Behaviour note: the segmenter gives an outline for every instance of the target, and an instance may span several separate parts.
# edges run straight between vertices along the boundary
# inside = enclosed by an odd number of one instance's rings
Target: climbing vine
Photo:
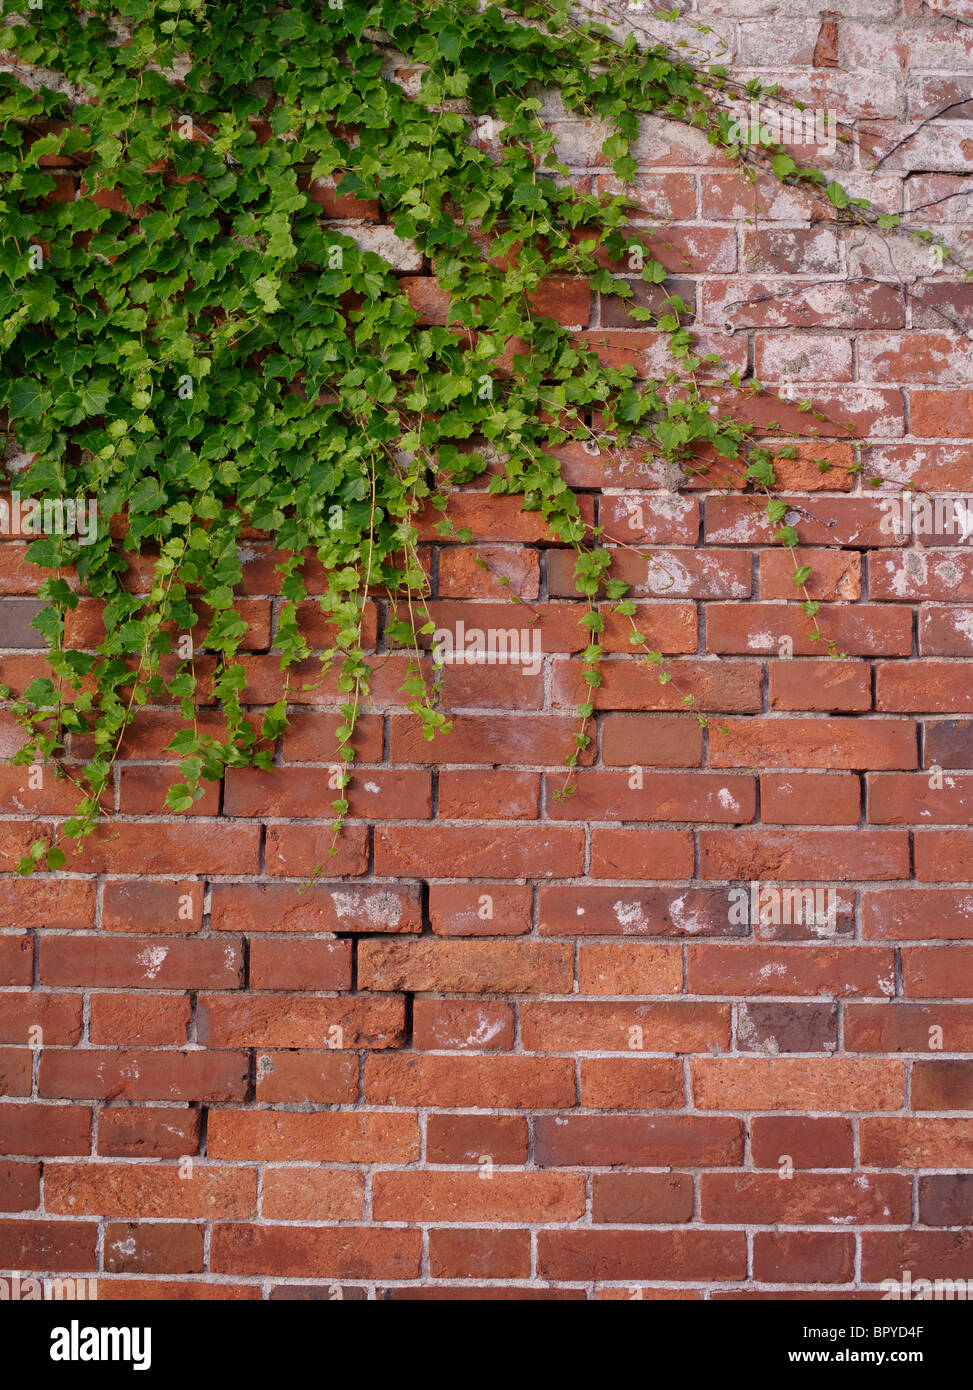
[[[96,536],[38,535],[27,557],[45,571],[38,618],[51,668],[13,703],[26,737],[16,762],[48,762],[78,785],[78,804],[53,845],[39,839],[20,868],[59,868],[95,825],[125,732],[145,705],[177,702],[184,725],[169,745],[181,768],[167,807],[186,811],[229,766],[272,766],[274,743],[308,679],[333,681],[341,700],[336,759],[351,765],[355,727],[373,673],[362,636],[369,595],[389,597],[388,646],[412,653],[402,695],[431,738],[447,722],[419,654],[432,632],[417,521],[434,517],[439,536],[470,541],[445,515],[451,490],[488,472],[491,495],[514,494],[577,554],[577,585],[585,604],[584,680],[597,687],[606,607],[631,620],[633,645],[664,683],[673,678],[661,654],[645,647],[627,585],[612,573],[613,540],[586,522],[555,451],[574,437],[611,452],[632,443],[692,473],[718,463],[735,472],[792,551],[798,536],[775,489],[774,451],[755,445],[743,411],[712,406],[712,388],[743,397],[760,389],[697,351],[684,302],[669,293],[657,252],[665,227],[632,232],[630,199],[578,188],[542,118],[542,91],[557,92],[569,113],[605,124],[601,158],[623,184],[635,178],[639,118],[651,112],[696,128],[747,166],[764,162],[779,179],[819,189],[837,211],[869,225],[893,225],[778,145],[740,146],[734,137],[728,73],[573,16],[568,0],[513,0],[501,7],[469,0],[244,0],[232,6],[200,0],[44,0],[4,6],[0,46],[13,60],[0,75],[0,402],[22,463],[19,492],[41,500],[97,499]],[[632,299],[631,278],[659,287],[654,306],[629,311],[666,338],[672,368],[649,382],[607,361],[534,304],[542,278],[584,277],[594,290]],[[282,599],[274,644],[287,677],[281,699],[254,715],[240,654],[247,624],[234,608],[245,544],[254,530],[271,537]],[[393,270],[411,247],[426,260],[450,304],[445,324],[423,326]],[[87,649],[68,640],[79,588],[104,604],[104,638]],[[330,634],[323,652],[301,628],[311,560],[326,576],[318,601]],[[346,199],[378,204],[383,218],[367,234],[335,220]],[[587,742],[592,698],[582,703],[573,764]],[[199,705],[219,706],[223,732],[199,728]],[[349,807],[341,785],[333,806],[336,837]],[[793,571],[813,625],[805,567]],[[79,178],[79,196],[60,191],[68,171]]]

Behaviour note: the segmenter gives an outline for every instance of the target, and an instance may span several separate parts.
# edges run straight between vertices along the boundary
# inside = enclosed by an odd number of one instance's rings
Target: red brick
[[[97,1150],[100,1155],[112,1158],[142,1158],[171,1159],[194,1155],[198,1152],[201,1134],[201,1110],[155,1107],[145,1109],[124,1105],[102,1109],[99,1116]]]
[[[876,662],[875,706],[877,710],[897,713],[919,711],[926,713],[968,712],[973,709],[973,696],[962,665],[955,662],[915,659],[907,663]]]
[[[2,1047],[0,1051],[0,1097],[26,1097],[30,1095],[32,1087],[33,1053],[29,1048]]]
[[[800,1003],[774,1000],[740,1001],[737,1006],[737,1049],[743,1053],[760,1054],[833,1053],[838,1047],[838,1005],[833,1002]]]
[[[929,785],[935,780],[924,773],[913,774],[870,774],[866,779],[868,798],[868,821],[877,824],[967,824],[973,812],[973,776],[960,773],[945,773],[941,785]]]
[[[593,827],[590,832],[591,842],[590,876],[595,879],[602,878],[651,879],[661,872],[664,876],[674,878],[692,877],[694,865],[694,847],[691,832],[687,830]]]
[[[199,1040],[209,1047],[299,1048],[333,1046],[340,1050],[347,1048],[385,1048],[402,1046],[406,1026],[403,996],[318,997],[289,1000],[284,1008],[281,1000],[273,996],[247,993],[240,995],[201,995],[198,1002],[197,1029]]]
[[[868,1224],[901,1223],[908,1220],[911,1209],[911,1182],[901,1174],[837,1175],[796,1173],[786,1181],[776,1173],[703,1173],[700,1178],[700,1207],[702,1221],[720,1224],[742,1222],[763,1225],[825,1224],[834,1221]]]
[[[82,985],[86,987],[154,989],[238,988],[243,982],[243,955],[240,941],[227,938],[222,941],[174,938],[161,942],[153,938],[59,936],[41,941],[39,970],[42,983],[60,986]]]
[[[867,1117],[861,1121],[861,1162],[868,1167],[893,1168],[970,1168],[973,1164],[973,1135],[967,1118],[887,1117]]]
[[[702,1110],[872,1110],[901,1108],[904,1098],[904,1070],[900,1062],[842,1058],[805,1060],[797,1058],[712,1058],[691,1058],[690,1071],[695,1105]]]
[[[660,715],[607,715],[602,722],[602,762],[606,765],[625,767],[637,765],[644,767],[697,767],[701,761],[702,745],[702,730],[696,720],[685,716]]]
[[[353,1170],[322,1169],[314,1172],[304,1168],[269,1168],[264,1173],[262,1181],[261,1211],[264,1218],[271,1220],[298,1221],[314,1221],[361,1220],[364,1215],[364,1178],[360,1172]]]
[[[629,1057],[585,1058],[581,1060],[581,1104],[587,1108],[603,1110],[632,1110],[681,1109],[685,1102],[685,1087],[682,1064],[677,1058],[667,1059],[634,1056]]]
[[[884,552],[869,557],[869,581],[872,598],[887,602],[912,602],[918,599],[949,601],[955,603],[973,597],[973,555],[955,550],[924,550],[910,549],[903,552]]]
[[[295,710],[283,735],[283,759],[285,763],[330,764],[338,748],[337,730],[343,721],[341,715],[309,710]],[[382,762],[383,718],[379,715],[361,714],[350,742],[361,764]]]
[[[494,1283],[457,1285],[434,1284],[427,1287],[401,1286],[383,1289],[380,1296],[383,1301],[507,1301],[585,1301],[585,1291],[581,1289],[554,1287],[535,1288],[520,1284],[504,1286]]]
[[[204,1265],[204,1227],[187,1223],[173,1224],[130,1222],[106,1224],[104,1239],[105,1271],[113,1274],[202,1273]]]
[[[968,882],[971,876],[968,871],[973,865],[973,832],[966,830],[943,830],[939,831],[917,831],[914,836],[915,852],[915,878],[922,882]]]
[[[803,772],[799,777],[789,773],[767,773],[760,777],[761,820],[764,824],[831,825],[858,825],[861,811],[861,790],[859,777],[851,773],[825,773]]]
[[[465,547],[443,547],[439,553],[439,593],[444,598],[495,598],[501,580],[509,581],[511,592],[523,600],[535,600],[540,592],[538,551],[520,547],[506,546],[479,546],[475,552]],[[485,562],[486,570],[477,563],[477,556]]]
[[[339,933],[357,931],[417,932],[422,929],[418,890],[410,884],[340,884],[314,883],[306,886],[271,882],[238,884],[218,883],[213,886],[211,924],[214,931],[262,932]]]
[[[141,877],[136,880],[110,881],[105,884],[103,895],[102,929],[123,932],[176,932],[182,934],[197,930],[202,926],[205,884],[199,881],[153,882]]]
[[[769,663],[769,704],[771,709],[835,712],[839,713],[863,711],[871,709],[871,688],[870,671],[865,662],[827,661],[783,661]],[[911,629],[908,642],[911,650]]]
[[[864,1233],[862,1239],[862,1281],[876,1284],[891,1277],[901,1289],[905,1269],[912,1271],[913,1287],[911,1297],[918,1300],[922,1295],[952,1298],[950,1291],[935,1294],[931,1288],[920,1292],[919,1280],[968,1280],[973,1242],[970,1231],[914,1231]],[[957,1285],[962,1290],[966,1283]],[[957,1284],[949,1286],[955,1291]]]
[[[973,390],[915,390],[910,393],[911,405],[911,427],[914,434],[920,437],[953,437],[967,439],[973,437]]]
[[[310,817],[327,820],[332,814],[332,802],[343,797],[349,801],[349,816],[376,819],[421,818],[431,814],[430,779],[428,773],[407,771],[373,771],[354,777],[346,789],[329,789],[327,775],[317,770],[298,768],[275,768],[268,772],[241,767],[227,772],[223,814],[235,817]]]
[[[88,1107],[59,1105],[55,1106],[26,1102],[4,1107],[4,1122],[0,1134],[0,1153],[30,1157],[43,1152],[46,1156],[83,1155],[91,1152],[91,1112]]]
[[[366,827],[354,824],[344,825],[335,845],[335,836],[330,828],[300,824],[274,823],[266,827],[266,873],[276,876],[306,878],[322,875],[328,877],[343,875],[354,877],[364,873],[368,865],[368,831]]]
[[[90,1005],[90,1042],[103,1045],[150,1047],[183,1046],[187,1043],[191,1020],[191,1001],[186,995],[92,994]]]
[[[375,872],[382,876],[417,875],[433,860],[439,860],[456,877],[572,877],[582,871],[584,852],[583,831],[569,827],[537,827],[509,826],[500,837],[493,831],[477,827],[377,827],[375,834]]]
[[[593,1181],[592,1218],[595,1223],[629,1224],[678,1223],[690,1220],[693,1212],[693,1184],[687,1174],[613,1174],[595,1174]]]
[[[553,667],[553,702],[556,709],[572,708],[591,697],[598,710],[671,710],[685,708],[685,692],[692,692],[696,708],[706,711],[757,710],[760,706],[761,671],[752,665],[691,659],[673,660],[669,665],[672,681],[661,685],[655,672],[628,658],[616,657],[601,662],[603,684],[592,691],[584,682],[582,663],[569,660],[555,660]]]
[[[439,1222],[473,1221],[510,1222],[571,1222],[581,1217],[585,1209],[585,1181],[582,1175],[539,1172],[508,1173],[499,1171],[486,1179],[478,1173],[434,1173],[393,1171],[376,1173],[373,1178],[373,1214],[376,1221]]]
[[[891,997],[895,991],[895,967],[891,949],[848,946],[822,947],[811,945],[762,946],[755,944],[743,946],[706,944],[687,947],[687,989],[693,995],[727,995],[742,996],[779,995],[842,996],[859,994],[877,997]]]
[[[877,770],[916,767],[916,726],[907,720],[862,721],[857,719],[825,718],[814,719],[778,718],[744,720],[731,718],[719,720],[719,727],[711,732],[709,760],[712,767],[757,766],[765,770],[776,768],[872,769]]]
[[[524,1164],[527,1158],[528,1138],[526,1119],[518,1116],[493,1116],[485,1114],[430,1114],[427,1119],[426,1153],[428,1162],[450,1164],[477,1164],[485,1159],[495,1164]]]
[[[855,1269],[855,1238],[851,1233],[805,1232],[758,1232],[754,1238],[754,1278],[760,1282],[773,1283],[847,1284],[853,1282]]]
[[[2,935],[0,939],[0,986],[27,986],[32,983],[33,977],[34,943],[32,937],[25,935]]]
[[[117,1278],[109,1281],[101,1280],[99,1284],[99,1299],[103,1301],[120,1301],[124,1302],[160,1300],[169,1301],[261,1301],[263,1292],[259,1284],[224,1283],[219,1281],[156,1279],[131,1279]]]
[[[352,987],[351,941],[275,939],[261,936],[250,943],[249,966],[249,984],[252,989],[261,990],[312,991],[346,990]]]
[[[973,1061],[957,1059],[916,1061],[912,1067],[911,1101],[913,1111],[952,1111],[973,1109]]]
[[[919,1219],[925,1226],[968,1226],[973,1212],[973,1184],[970,1173],[951,1176],[932,1176],[919,1179]]]
[[[939,998],[971,997],[969,970],[973,964],[973,945],[954,945],[950,947],[908,947],[901,951],[904,995],[914,998]]]
[[[530,931],[532,890],[524,885],[485,882],[472,885],[435,883],[429,885],[429,911],[432,928],[436,934],[447,936],[496,935],[519,935]]]
[[[542,1277],[557,1280],[602,1280],[655,1278],[690,1281],[703,1280],[715,1282],[742,1279],[746,1272],[746,1239],[743,1231],[712,1233],[700,1230],[665,1232],[607,1231],[579,1230],[570,1232],[541,1231],[538,1245],[538,1267]]]
[[[883,524],[887,516],[878,499],[847,497],[804,497],[782,500],[795,503],[784,518],[794,525],[801,546],[878,547],[903,544]],[[707,498],[704,526],[705,541],[717,545],[769,545],[778,527],[768,521],[761,505],[751,498]]]
[[[870,603],[857,603],[822,607],[813,625],[797,603],[710,603],[706,608],[706,650],[721,656],[785,655],[781,648],[790,641],[792,656],[814,656],[825,642],[832,642],[847,656],[912,656],[912,615],[904,610]],[[820,662],[815,662],[816,670],[805,670],[805,676],[812,688],[823,675]]]
[[[40,1204],[40,1165],[35,1163],[0,1162],[0,1211],[12,1213],[33,1210]]]
[[[682,956],[678,947],[670,945],[650,945],[635,943],[615,943],[607,945],[581,945],[578,950],[578,975],[579,993],[587,995],[648,995],[681,993],[683,976]]]
[[[467,528],[472,532],[474,540],[533,543],[551,543],[556,539],[539,512],[524,512],[517,498],[476,493],[459,492],[452,495],[445,515],[459,528]],[[441,519],[440,513],[429,510],[418,519],[417,528],[420,540],[432,540],[436,539],[435,522]],[[593,514],[589,498],[581,498],[581,514],[590,521]]]
[[[415,1115],[324,1112],[308,1113],[263,1111],[215,1110],[209,1116],[208,1157],[215,1159],[285,1162],[296,1161],[359,1163],[409,1163],[419,1157],[419,1130]]]
[[[32,1035],[38,1045],[55,1046],[73,1045],[80,1040],[83,1023],[83,997],[79,994],[43,994],[37,991],[0,994],[0,1043],[30,1044],[33,1029],[41,1031]]]
[[[863,380],[886,382],[892,380],[942,385],[970,383],[969,361],[963,338],[943,332],[927,332],[920,333],[864,333],[859,336],[859,370]]]
[[[904,878],[908,876],[909,844],[906,832],[860,830],[853,835],[830,830],[807,831],[800,837],[772,830],[742,828],[734,830],[700,830],[700,872],[704,878],[722,880],[773,878],[788,881],[861,879],[866,880]]]
[[[755,1116],[751,1122],[751,1147],[754,1165],[759,1168],[774,1168],[781,1171],[788,1162],[796,1169],[849,1168],[854,1164],[854,1138],[850,1121],[845,1118],[782,1115]]]
[[[357,1054],[352,1052],[314,1051],[298,1051],[258,1052],[256,1056],[256,1096],[260,1102],[301,1102],[330,1103],[353,1102],[358,1098],[359,1067]]]
[[[539,814],[541,774],[507,770],[501,771],[445,770],[439,774],[439,814],[443,819],[536,820]]]
[[[695,935],[700,934],[735,935],[743,930],[727,925],[727,888],[708,889],[664,888],[572,887],[542,887],[539,894],[541,935]],[[668,866],[663,863],[656,868],[659,875],[668,876]]]
[[[973,654],[973,642],[967,630],[969,626],[969,609],[954,605],[936,607],[926,606],[919,615],[919,650],[925,656],[969,657]]]
[[[723,1005],[684,1001],[657,1003],[601,1003],[584,1001],[575,1003],[526,1003],[521,1006],[521,1022],[524,1046],[532,1052],[593,1052],[634,1050],[692,1052],[709,1048],[723,1048],[729,1045],[729,1010]]]
[[[47,1164],[45,1170],[45,1208],[51,1213],[141,1218],[241,1218],[256,1214],[256,1173],[254,1169],[217,1167],[195,1161],[190,1176],[173,1169],[133,1164]]]
[[[372,990],[439,991],[451,993],[570,993],[573,987],[574,961],[571,946],[556,943],[413,941],[404,942],[365,940],[358,947],[358,987]]]
[[[6,1269],[16,1271],[42,1271],[60,1275],[67,1270],[80,1273],[94,1272],[96,1268],[96,1250],[99,1228],[95,1222],[68,1222],[52,1220],[19,1219],[15,1220],[0,1220],[0,1264]]]
[[[479,1229],[436,1228],[429,1232],[429,1269],[432,1278],[445,1279],[486,1278],[527,1278],[530,1274],[530,1235],[528,1231]]]
[[[571,1107],[575,1102],[574,1069],[570,1060],[558,1058],[537,1059],[517,1056],[477,1057],[402,1054],[402,1056],[369,1057],[365,1065],[365,1099],[373,1104],[382,1105],[524,1109]]]
[[[808,229],[772,227],[745,230],[742,254],[743,266],[750,272],[767,272],[793,274],[802,272],[821,273],[836,273],[840,269],[838,238],[835,233],[817,226]],[[757,374],[762,379],[767,376],[767,371],[758,367]],[[833,375],[824,379],[838,379]]]
[[[875,940],[903,941],[931,939],[973,939],[973,897],[968,890],[943,888],[884,889],[865,890],[861,896],[863,937]]]
[[[39,1095],[54,1098],[115,1100],[122,1099],[170,1101],[234,1100],[243,1098],[247,1088],[248,1060],[244,1052],[208,1050],[178,1052],[146,1050],[107,1050],[45,1051],[40,1060]]]
[[[319,204],[322,208],[322,215],[330,219],[350,219],[366,221],[378,221],[380,217],[379,203],[374,200],[357,198],[352,195],[337,193],[337,185],[341,179],[331,178],[315,178],[305,185],[303,180],[299,181],[299,185],[313,203]]]
[[[218,1224],[213,1228],[211,1267],[217,1273],[253,1275],[266,1274],[332,1278],[416,1278],[420,1272],[421,1233],[417,1230],[372,1228],[363,1226],[314,1227],[232,1224]]]
[[[709,547],[705,550],[667,549],[654,546],[650,550],[622,549],[609,545],[613,558],[612,574],[630,585],[634,596],[649,596],[665,598],[715,599],[746,598],[751,592],[751,557],[737,551]],[[577,557],[570,551],[551,550],[547,553],[546,560],[549,593],[555,596],[576,597],[575,570]]]
[[[756,786],[753,778],[702,773],[645,772],[635,778],[625,768],[614,771],[581,770],[573,780],[574,792],[564,801],[556,800],[549,792],[546,812],[551,819],[598,821],[606,820],[741,823],[754,819],[756,803]]]
[[[7,930],[20,928],[29,920],[31,926],[39,930],[84,930],[93,927],[95,918],[96,884],[82,880],[32,879],[9,879],[0,881],[0,928]]]
[[[197,824],[154,822],[146,825],[122,823],[97,828],[86,842],[79,861],[71,861],[74,869],[85,872],[129,873],[133,871],[154,875],[165,873],[172,863],[191,865],[194,872],[212,874],[256,873],[259,869],[259,826],[231,826],[207,822]]]
[[[743,1156],[743,1134],[741,1121],[732,1117],[674,1116],[543,1116],[536,1119],[535,1161],[540,1167],[582,1166],[601,1166],[651,1167],[672,1165],[698,1167],[739,1165]]]
[[[166,798],[169,788],[179,783],[182,779],[177,769],[156,767],[122,766],[120,772],[118,809],[125,815],[152,815],[167,811]],[[216,783],[206,781],[203,785],[203,794],[184,815],[213,817],[219,813],[220,789]]]
[[[601,522],[609,539],[623,541],[626,545],[659,543],[692,545],[696,542],[699,526],[699,503],[691,498],[669,496],[657,498],[643,494],[616,495],[603,496],[602,503]]]
[[[413,1047],[418,1050],[449,1051],[510,1051],[514,1043],[514,1009],[512,1004],[489,1000],[448,1000],[416,998],[413,1005]]]
[[[761,551],[759,559],[760,593],[763,600],[782,600],[795,602],[803,599],[805,588],[810,599],[830,602],[860,600],[862,588],[862,560],[859,552],[815,549],[788,551],[773,549]],[[793,578],[795,570],[810,566],[811,573],[801,586],[796,585]]]
[[[849,1052],[904,1052],[927,1053],[941,1045],[943,1050],[954,1052],[973,1051],[973,1004],[920,1004],[899,1000],[893,1006],[872,1004],[849,1004],[845,1011],[845,1050]]]

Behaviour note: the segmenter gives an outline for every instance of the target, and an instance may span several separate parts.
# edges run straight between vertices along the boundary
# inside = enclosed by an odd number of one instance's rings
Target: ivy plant
[[[412,654],[401,698],[432,735],[447,722],[420,652],[431,630],[417,520],[436,516],[439,535],[469,541],[446,515],[452,489],[488,473],[490,494],[514,494],[577,554],[587,685],[598,685],[604,603],[634,619],[627,586],[611,572],[615,545],[586,523],[555,450],[568,439],[615,450],[632,441],[691,472],[714,460],[739,473],[791,549],[798,539],[776,494],[772,451],[754,446],[741,412],[716,409],[697,379],[705,373],[724,391],[757,391],[697,352],[682,300],[667,294],[651,228],[633,234],[631,198],[579,188],[543,119],[542,92],[557,93],[569,114],[602,124],[601,160],[624,186],[635,178],[639,118],[651,113],[692,126],[746,164],[765,156],[778,178],[820,186],[832,203],[867,221],[868,207],[776,147],[755,152],[734,144],[726,72],[573,18],[568,0],[513,0],[502,7],[473,0],[243,0],[232,6],[200,0],[46,0],[4,6],[0,46],[12,60],[0,74],[0,406],[26,469],[16,477],[20,493],[43,499],[97,498],[98,536],[38,535],[27,556],[45,572],[38,618],[51,666],[13,704],[26,738],[16,762],[48,761],[78,785],[77,807],[52,844],[39,839],[21,867],[57,869],[97,822],[125,731],[145,706],[177,703],[184,724],[169,745],[181,768],[166,804],[184,812],[231,766],[272,766],[273,744],[309,680],[335,682],[341,711],[336,759],[352,764],[355,724],[374,668],[362,645],[367,596],[389,596],[388,643]],[[652,307],[630,311],[668,340],[671,368],[648,382],[609,362],[535,306],[542,277],[584,277],[595,290],[632,299],[632,279],[657,287]],[[245,621],[234,608],[246,542],[255,531],[271,537],[282,599],[274,644],[287,677],[282,698],[256,715],[246,699]],[[394,271],[404,255],[423,257],[450,306],[443,325],[423,325]],[[327,647],[314,646],[299,620],[312,561],[323,571]],[[66,640],[80,589],[104,604],[104,638],[86,649]],[[361,202],[379,208],[382,222],[341,225],[340,212]],[[199,727],[201,703],[221,711],[220,730]],[[659,652],[641,653],[663,682],[673,678]],[[581,704],[575,763],[595,705]],[[340,786],[334,808],[336,836],[349,807]],[[812,621],[806,569],[794,567]]]

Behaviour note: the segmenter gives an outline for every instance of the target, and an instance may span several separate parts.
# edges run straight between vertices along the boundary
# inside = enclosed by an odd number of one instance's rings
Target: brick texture
[[[969,286],[922,247],[895,241],[901,274],[878,236],[835,223],[830,205],[760,176],[752,186],[697,131],[649,120],[638,143],[637,224],[655,223],[662,257],[712,348],[772,388],[748,407],[759,433],[777,418],[803,437],[780,471],[835,661],[810,637],[786,556],[734,477],[674,479],[649,456],[620,459],[565,444],[562,461],[589,518],[623,541],[618,570],[635,588],[638,628],[670,658],[675,681],[663,687],[631,656],[623,627],[608,625],[606,671],[574,795],[560,800],[582,684],[573,561],[530,512],[474,483],[450,503],[472,547],[422,534],[437,623],[520,628],[501,579],[531,605],[543,652],[538,674],[494,667],[446,672],[442,699],[453,730],[430,745],[405,707],[403,655],[387,651],[388,602],[371,605],[366,632],[380,670],[356,739],[360,757],[338,858],[327,858],[337,691],[314,689],[275,749],[275,772],[234,771],[185,817],[163,812],[175,710],[147,708],[123,742],[109,823],[63,873],[22,881],[11,872],[27,844],[67,810],[60,784],[5,766],[0,788],[0,1267],[97,1278],[104,1297],[349,1298],[876,1297],[883,1278],[973,1277],[967,1226],[973,1211],[973,553],[956,539],[883,530],[883,501],[914,485],[939,495],[973,493],[973,383]],[[973,234],[970,107],[934,119],[871,174],[867,162],[970,90],[971,30],[912,0],[850,0],[838,17],[798,0],[700,0],[737,80],[759,77],[836,116],[862,139],[833,152],[838,178],[893,212],[919,208],[962,259]],[[659,341],[631,320],[621,298],[552,277],[534,302],[612,360],[655,371]],[[35,574],[14,536],[0,542],[0,675],[17,690],[40,671]],[[259,709],[281,690],[273,638],[280,600],[267,540],[252,538],[239,609],[248,622],[246,700]],[[577,180],[613,192],[593,135],[551,101],[544,109]],[[395,242],[405,289],[426,323],[443,323],[447,299],[416,249]],[[389,243],[379,209],[319,186],[311,196],[365,245]],[[78,606],[74,640],[98,641],[97,605]],[[18,732],[0,709],[0,750],[14,752]],[[711,719],[704,730],[682,704],[688,689]]]

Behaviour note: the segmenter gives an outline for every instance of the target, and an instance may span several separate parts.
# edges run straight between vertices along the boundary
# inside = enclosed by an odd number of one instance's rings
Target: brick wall
[[[543,661],[536,675],[504,667],[448,667],[442,692],[453,732],[428,745],[401,703],[405,655],[386,652],[387,604],[374,602],[375,703],[360,725],[351,817],[337,860],[328,859],[335,690],[311,690],[277,749],[275,773],[233,772],[186,816],[161,815],[175,711],[150,709],[125,741],[114,789],[116,817],[61,874],[22,881],[10,872],[29,840],[70,807],[60,783],[0,769],[0,1211],[0,1270],[98,1277],[100,1298],[609,1298],[872,1298],[887,1277],[973,1277],[973,907],[973,561],[967,545],[882,529],[883,503],[911,483],[936,495],[972,493],[973,387],[968,287],[924,247],[837,225],[826,204],[760,180],[756,192],[697,133],[649,120],[639,145],[641,207],[668,220],[657,252],[700,317],[706,348],[830,417],[779,471],[794,508],[823,630],[847,655],[833,662],[808,637],[786,559],[732,477],[693,479],[674,496],[672,475],[635,449],[624,460],[565,445],[566,472],[592,517],[629,545],[618,563],[638,593],[637,625],[671,660],[677,683],[663,688],[630,654],[624,626],[611,624],[593,748],[567,801],[557,800],[581,687],[573,561],[516,502],[470,488],[454,497],[451,514],[475,533],[474,548],[424,540],[439,626],[540,630]],[[918,0],[848,0],[840,16],[822,16],[819,0],[708,0],[698,11],[725,40],[734,77],[762,76],[855,129],[859,149],[839,142],[832,161],[845,185],[889,210],[919,209],[965,262],[970,252],[973,28]],[[545,305],[614,359],[656,371],[659,343],[630,323],[622,300],[552,281]],[[0,679],[21,690],[41,666],[23,543],[0,544]],[[279,697],[273,557],[255,537],[246,564],[248,702],[259,707]],[[380,223],[377,209],[318,190],[324,213],[397,262],[414,302],[432,322],[443,308],[427,266]],[[610,188],[591,131],[547,104],[576,178]],[[824,920],[803,920],[785,890],[829,892]],[[939,109],[965,98],[871,173],[866,165]],[[751,409],[808,432],[809,415],[769,399]],[[72,639],[97,642],[98,611],[82,602]],[[714,719],[705,731],[681,706],[686,689]],[[18,745],[8,716],[0,714],[2,752]]]

